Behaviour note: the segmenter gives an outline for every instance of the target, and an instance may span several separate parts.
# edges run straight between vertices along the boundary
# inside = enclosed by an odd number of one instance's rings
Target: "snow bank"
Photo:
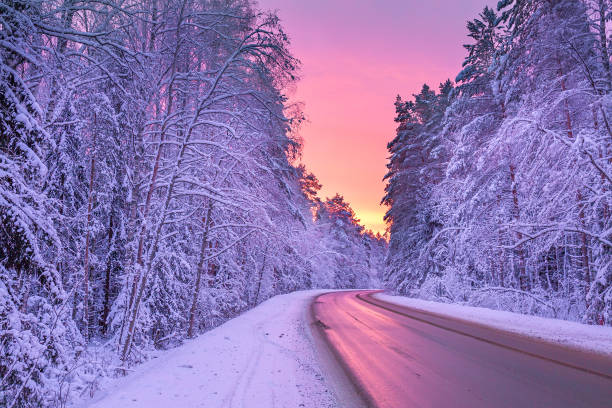
[[[563,320],[533,316],[484,308],[442,303],[398,296],[393,296],[382,293],[374,293],[374,298],[423,311],[485,325],[506,331],[583,350],[610,355],[612,356],[612,327],[587,325]]]
[[[272,298],[253,309],[161,356],[138,367],[134,373],[120,379],[80,406],[92,408],[143,407],[149,408],[234,407],[335,407],[336,403],[319,370],[308,330],[306,317],[312,297],[328,291],[318,290],[297,292]]]

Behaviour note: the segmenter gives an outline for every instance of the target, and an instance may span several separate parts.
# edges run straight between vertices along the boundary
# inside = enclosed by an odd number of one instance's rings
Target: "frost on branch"
[[[464,67],[450,91],[444,83],[437,94],[427,86],[410,101],[396,100],[398,133],[388,147],[391,155],[384,202],[390,206],[385,219],[390,223],[390,249],[386,260],[385,285],[401,293],[428,298],[582,321],[593,324],[612,325],[612,147],[611,114],[612,76],[610,68],[610,2],[606,0],[520,1],[499,1],[497,13],[486,6],[477,18],[467,23],[469,42]]]
[[[284,92],[295,80],[300,62],[290,54],[288,40],[275,14],[261,13],[251,1],[168,0],[136,2],[52,0],[30,1],[19,0],[0,3],[0,285],[0,405],[9,407],[62,406],[76,396],[94,395],[104,376],[125,374],[131,365],[148,358],[152,350],[172,347],[215,326],[274,295],[304,288],[369,286],[376,277],[386,246],[383,239],[363,231],[354,218],[326,210],[333,204],[318,199],[319,182],[296,162],[301,146],[294,127],[303,119],[300,110],[288,105]]]

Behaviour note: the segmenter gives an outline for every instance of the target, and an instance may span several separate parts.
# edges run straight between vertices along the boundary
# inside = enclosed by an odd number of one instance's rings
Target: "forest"
[[[612,326],[612,75],[610,64],[612,9],[610,0],[501,0],[495,9],[487,7],[474,19],[467,23],[468,35],[464,64],[454,82],[444,81],[437,90],[425,84],[420,92],[407,100],[398,96],[395,103],[397,134],[388,145],[390,155],[383,203],[390,206],[385,217],[391,234],[384,278],[384,286],[402,294],[451,303],[457,303]]]
[[[319,198],[320,181],[299,162],[302,144],[298,130],[304,116],[298,106],[288,102],[286,92],[298,80],[300,63],[289,51],[289,40],[275,14],[261,12],[251,0],[3,0],[0,6],[0,404],[5,407],[64,406],[75,395],[93,395],[100,378],[128,372],[133,365],[149,358],[150,351],[172,348],[275,295],[301,289],[370,287],[383,263],[387,242],[362,228],[353,210],[340,194],[328,199]]]

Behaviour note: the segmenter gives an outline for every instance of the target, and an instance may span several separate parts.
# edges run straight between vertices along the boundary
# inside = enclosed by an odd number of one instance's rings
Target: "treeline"
[[[282,91],[295,81],[299,63],[288,50],[288,40],[275,15],[258,11],[250,0],[153,0],[149,1],[9,0],[0,2],[0,362],[0,405],[8,407],[61,406],[74,395],[94,394],[99,378],[145,358],[148,350],[173,346],[276,294],[304,288],[368,286],[384,256],[385,242],[362,229],[341,196],[323,202],[316,197],[320,185],[313,175],[294,164],[302,148],[295,132],[302,114],[288,103]]]
[[[488,8],[467,24],[469,41],[463,70],[457,75],[456,84],[446,81],[436,91],[426,85],[412,100],[403,101],[399,96],[395,104],[398,125],[397,136],[390,142],[386,194],[382,201],[390,206],[385,218],[390,225],[390,244],[384,279],[386,286],[404,294],[449,302],[457,302],[612,326],[612,90],[610,60],[612,8],[609,0],[502,0],[495,10]]]

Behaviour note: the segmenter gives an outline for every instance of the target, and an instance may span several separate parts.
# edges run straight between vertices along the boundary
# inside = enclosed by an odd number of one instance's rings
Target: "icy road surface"
[[[313,313],[320,329],[342,363],[355,386],[371,406],[396,408],[411,407],[556,407],[612,407],[612,359],[609,354],[593,353],[512,333],[469,321],[387,302],[372,296],[372,291],[331,292],[320,296],[313,303]],[[517,323],[508,319],[508,326]]]
[[[335,399],[325,382],[319,370],[308,327],[308,313],[313,297],[326,291],[303,291],[274,297],[251,310],[200,336],[184,345],[138,367],[135,372],[118,381],[114,387],[103,391],[96,399],[83,406],[94,408],[190,408],[195,407],[226,408],[310,407],[314,408],[337,407]]]

